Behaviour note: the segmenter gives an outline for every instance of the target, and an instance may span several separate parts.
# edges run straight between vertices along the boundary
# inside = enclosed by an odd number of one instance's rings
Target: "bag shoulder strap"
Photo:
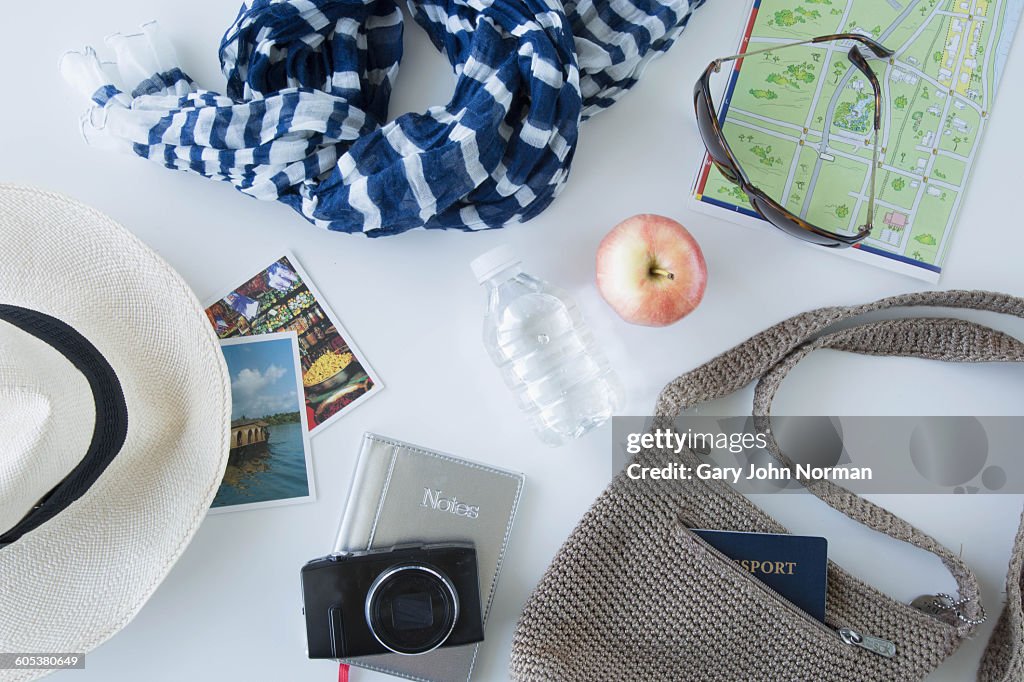
[[[657,401],[655,414],[659,416],[674,416],[692,406],[726,396],[753,382],[798,346],[813,338],[832,325],[870,312],[901,307],[941,307],[970,309],[996,312],[1024,318],[1024,299],[993,292],[953,290],[949,291],[915,293],[886,298],[864,305],[823,308],[799,314],[761,332],[739,345],[669,383],[662,391]]]

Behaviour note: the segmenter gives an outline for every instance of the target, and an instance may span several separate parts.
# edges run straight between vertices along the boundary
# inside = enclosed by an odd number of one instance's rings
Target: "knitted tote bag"
[[[938,555],[957,582],[959,597],[942,597],[943,610],[932,615],[887,596],[830,562],[828,576],[826,624],[803,613],[688,530],[694,528],[784,533],[786,529],[728,485],[697,480],[659,481],[656,494],[620,473],[598,499],[562,547],[527,604],[514,638],[510,668],[514,679],[593,682],[599,680],[831,680],[867,681],[920,680],[937,668],[984,619],[976,577],[956,554],[901,518],[828,481],[802,481],[808,490],[832,507],[868,527]],[[832,327],[838,322],[872,311],[905,306],[936,306],[994,311],[1024,318],[1024,299],[996,293],[951,291],[903,295],[853,307],[825,308],[801,314],[772,327],[668,384],[657,401],[655,427],[667,424],[684,409],[728,395],[756,380],[754,412],[763,434],[773,394],[788,371],[814,349],[828,348],[866,354],[916,357],[958,362],[1024,362],[1024,343],[989,327],[958,319],[913,317]],[[1007,602],[983,659],[977,679],[988,682],[1024,680],[1024,624],[1021,592],[1024,520],[1013,549],[1006,590]],[[695,465],[701,460],[688,449],[678,455],[649,449],[636,456],[642,466]],[[784,464],[789,462],[769,440],[769,448]]]

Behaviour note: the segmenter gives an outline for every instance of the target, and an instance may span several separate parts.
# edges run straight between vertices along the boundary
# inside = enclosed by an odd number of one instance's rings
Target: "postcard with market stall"
[[[311,434],[319,433],[324,425],[347,413],[383,388],[380,380],[293,256],[288,253],[207,307],[206,314],[220,339],[292,331],[297,335],[308,429]]]

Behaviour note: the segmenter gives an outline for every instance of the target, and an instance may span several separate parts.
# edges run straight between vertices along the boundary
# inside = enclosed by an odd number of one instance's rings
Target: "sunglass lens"
[[[759,213],[774,226],[790,235],[805,241],[824,246],[837,247],[845,246],[846,244],[826,235],[817,233],[810,229],[808,225],[802,225],[794,216],[783,210],[774,202],[761,197],[756,192],[749,196],[752,204]]]
[[[708,101],[705,92],[699,88],[695,96],[695,106],[699,132],[712,160],[722,175],[735,184],[740,184],[739,176],[731,160],[731,156],[727,150],[718,132],[717,122],[714,118],[713,110]]]
[[[742,185],[742,184],[738,175],[731,165],[719,163],[712,158],[712,160],[716,167],[722,175],[724,177],[731,182],[737,185]]]

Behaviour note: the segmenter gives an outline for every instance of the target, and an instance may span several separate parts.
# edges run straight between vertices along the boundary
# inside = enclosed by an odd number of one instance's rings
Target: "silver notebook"
[[[523,475],[458,458],[367,432],[363,439],[349,495],[334,551],[380,550],[411,542],[472,542],[476,547],[483,619],[485,626],[524,482]],[[439,649],[419,656],[388,654],[347,659],[345,663],[423,682],[462,682],[470,679],[479,644]]]

